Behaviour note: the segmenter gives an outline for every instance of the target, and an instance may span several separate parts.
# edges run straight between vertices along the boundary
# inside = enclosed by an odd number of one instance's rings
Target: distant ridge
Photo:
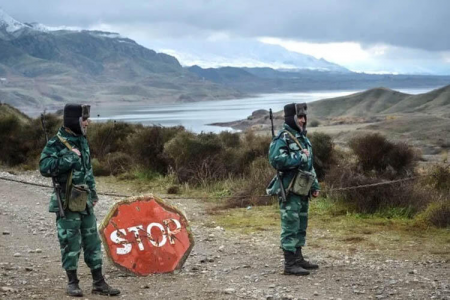
[[[343,116],[366,117],[383,114],[404,113],[423,112],[438,115],[450,114],[450,85],[446,86],[424,94],[412,95],[403,93],[383,87],[370,89],[366,91],[346,96],[321,100],[313,102],[309,104],[312,114],[317,117],[334,117]]]
[[[441,124],[448,124],[439,134],[450,137],[450,128],[450,108],[450,85],[421,94],[412,95],[382,87],[375,88],[345,96],[319,100],[308,103],[308,120],[324,120],[323,124],[343,124],[366,123],[369,121],[397,120],[396,123],[403,123],[396,128],[405,127],[420,127],[422,130],[422,125],[414,124],[415,120],[422,120],[426,119],[433,120],[435,130],[441,130]],[[245,130],[249,128],[259,128],[270,129],[270,122],[267,117],[267,112],[256,111],[246,119],[223,123],[216,123],[214,125],[232,127],[236,129]],[[284,120],[283,111],[274,112],[274,120],[275,126],[279,128]],[[411,131],[411,128],[405,130],[404,132]]]
[[[186,69],[195,74],[202,79],[217,83],[248,93],[270,93],[331,90],[362,90],[379,86],[389,87],[394,89],[397,88],[414,87],[414,88],[446,85],[450,83],[450,76],[399,75],[391,75],[387,74],[381,75],[348,72],[346,73],[337,73],[312,70],[282,71],[270,68],[245,68],[231,67],[209,68],[202,68],[196,65]]]
[[[438,115],[450,112],[450,85],[446,86],[432,91],[431,92],[417,95],[412,95],[407,98],[400,101],[395,105],[384,112],[386,113],[403,112],[407,113],[412,112],[417,112],[434,113]]]

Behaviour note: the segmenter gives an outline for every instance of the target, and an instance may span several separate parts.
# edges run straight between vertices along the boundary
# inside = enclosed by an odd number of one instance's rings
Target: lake
[[[220,122],[228,122],[247,118],[254,110],[271,108],[274,112],[282,110],[285,104],[295,102],[310,102],[322,99],[330,98],[348,95],[360,91],[320,91],[316,92],[287,93],[271,94],[262,94],[256,97],[227,100],[220,100],[185,103],[181,103],[162,105],[134,105],[98,106],[92,107],[91,116],[93,121],[101,121],[114,120],[132,123],[141,123],[145,125],[159,125],[167,127],[172,126],[182,125],[188,130],[198,133],[203,131],[206,132],[218,132],[226,130],[233,130],[230,128],[208,125],[208,124]],[[398,91],[410,94],[418,94],[430,91],[435,88],[429,88],[427,89],[397,89]],[[99,115],[101,117],[93,117]]]

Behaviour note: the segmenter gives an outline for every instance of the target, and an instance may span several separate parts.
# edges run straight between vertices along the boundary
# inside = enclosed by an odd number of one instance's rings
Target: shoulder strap
[[[60,134],[57,134],[57,136],[62,143],[70,150],[72,150],[72,146],[69,144],[67,140],[63,138]]]
[[[66,201],[64,201],[64,205],[63,209],[67,209],[68,203],[67,199],[68,199],[71,192],[72,185],[73,171],[71,169],[66,182],[65,194],[66,192]],[[58,132],[57,136],[62,143],[71,151],[72,151],[72,147],[65,138],[63,138]]]
[[[300,148],[302,151],[303,149],[303,148],[297,139],[292,133],[287,130],[284,131],[289,134],[289,135]]]

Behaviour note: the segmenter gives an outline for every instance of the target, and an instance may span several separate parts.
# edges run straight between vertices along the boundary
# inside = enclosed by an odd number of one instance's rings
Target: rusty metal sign
[[[99,228],[100,234],[107,254],[114,264],[123,270],[130,271],[137,275],[144,276],[151,274],[172,272],[181,268],[189,255],[194,245],[193,237],[186,218],[182,212],[176,208],[167,204],[162,200],[154,196],[141,196],[120,201],[112,207]]]

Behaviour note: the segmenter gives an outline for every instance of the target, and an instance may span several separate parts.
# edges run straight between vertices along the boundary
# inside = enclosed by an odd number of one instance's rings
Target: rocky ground
[[[306,254],[320,265],[320,269],[305,277],[285,276],[281,274],[283,260],[278,245],[278,234],[270,231],[264,231],[249,235],[241,235],[216,226],[205,210],[205,203],[194,199],[178,199],[167,201],[185,210],[190,221],[195,240],[195,246],[181,271],[177,274],[165,274],[146,277],[136,277],[123,273],[112,265],[105,256],[105,273],[110,284],[123,290],[119,298],[128,299],[346,299],[450,299],[450,262],[447,255],[429,254],[409,257],[408,253],[396,254],[381,251],[376,255],[368,255],[363,252],[354,253],[344,250],[306,248]],[[65,291],[66,277],[60,265],[60,257],[54,222],[56,217],[46,210],[51,189],[0,180],[0,299],[66,299]],[[103,299],[106,297],[90,295],[90,273],[80,258],[80,274],[81,286],[85,293],[84,299]],[[0,171],[0,176],[50,184],[36,172],[16,175]],[[96,209],[97,219],[102,220],[109,208],[118,199],[102,196]],[[316,229],[311,229],[309,235],[323,234]]]

